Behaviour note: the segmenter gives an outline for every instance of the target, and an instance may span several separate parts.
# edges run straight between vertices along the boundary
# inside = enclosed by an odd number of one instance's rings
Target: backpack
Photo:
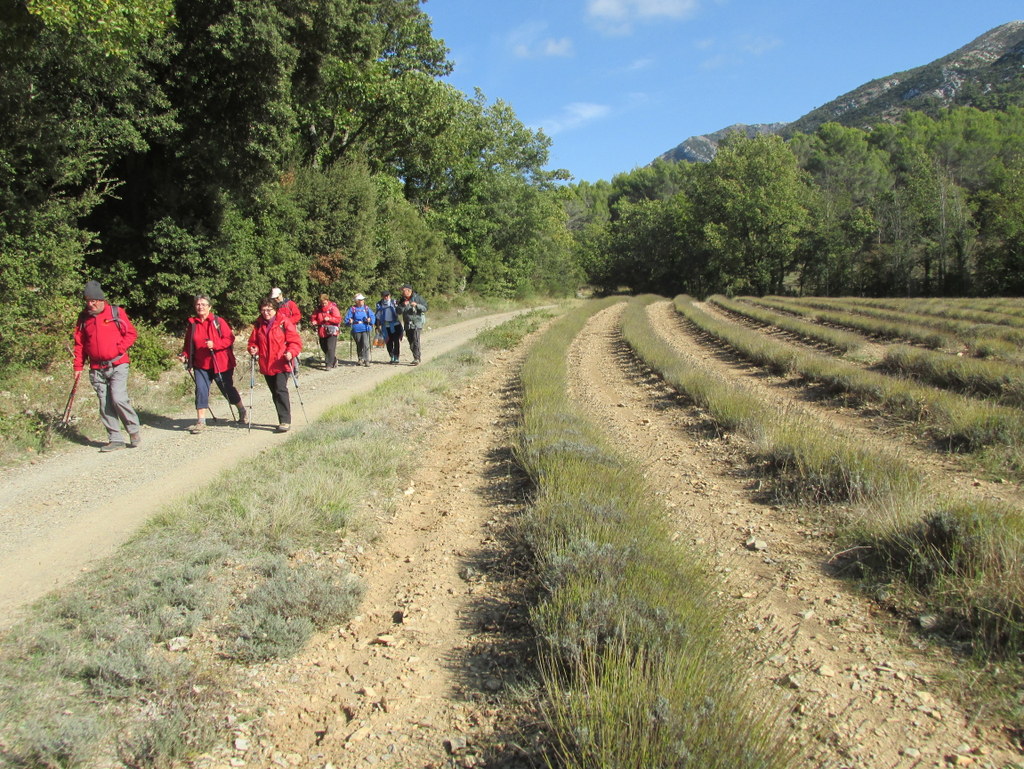
[[[115,304],[110,304],[112,320],[117,326],[123,337],[125,331],[124,322],[121,317],[121,308]],[[79,315],[77,322],[79,331],[81,330],[84,323],[90,316],[86,311],[82,311]]]

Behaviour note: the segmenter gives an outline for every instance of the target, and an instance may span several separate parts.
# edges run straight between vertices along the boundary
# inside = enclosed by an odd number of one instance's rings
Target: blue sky
[[[510,104],[523,124],[542,129],[553,140],[549,168],[566,168],[578,180],[597,181],[642,166],[689,137],[719,130],[735,123],[788,122],[870,80],[927,63],[957,49],[992,28],[1024,17],[1021,0],[599,0],[426,0],[421,9],[433,19],[434,37],[445,40],[456,68],[449,82],[470,96],[478,86],[490,102],[500,99]]]

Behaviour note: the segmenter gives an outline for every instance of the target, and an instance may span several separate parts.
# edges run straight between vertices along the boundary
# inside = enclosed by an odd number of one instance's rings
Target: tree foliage
[[[975,293],[1020,293],[1022,289],[1021,170],[1024,164],[1024,110],[1013,106],[1003,111],[954,108],[935,119],[913,112],[900,125],[879,125],[869,132],[827,123],[812,134],[794,136],[787,144],[776,137],[729,137],[711,163],[697,165],[660,163],[613,178],[611,194],[598,197],[591,185],[580,185],[565,192],[577,257],[594,283],[605,290],[630,289],[661,292],[792,293],[878,295],[965,295]]]
[[[242,323],[252,318],[256,300],[276,284],[307,306],[323,291],[340,296],[413,282],[422,294],[459,291],[464,285],[502,296],[552,290],[572,292],[583,275],[575,264],[553,171],[546,171],[548,139],[522,125],[508,105],[461,93],[442,80],[453,66],[416,0],[32,0],[0,10],[0,202],[0,285],[12,300],[0,312],[0,334],[66,327],[84,279],[97,277],[115,300],[130,306],[133,316],[177,328],[194,292],[210,293],[221,312]],[[44,359],[0,344],[4,360]]]

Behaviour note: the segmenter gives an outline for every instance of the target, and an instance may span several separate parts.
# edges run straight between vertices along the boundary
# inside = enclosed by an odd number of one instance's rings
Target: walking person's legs
[[[244,424],[246,420],[246,410],[242,402],[242,397],[233,381],[233,377],[234,369],[230,369],[220,372],[214,379],[220,391],[224,396],[230,405],[236,407],[238,414],[238,422]]]
[[[358,361],[360,365],[369,366],[370,346],[372,344],[370,332],[365,332],[353,332],[353,336],[355,340]]]
[[[138,442],[140,427],[140,421],[137,413],[131,404],[127,388],[129,373],[129,364],[122,364],[112,369],[109,391],[111,395],[114,410],[124,425],[134,444]]]
[[[197,414],[197,421],[189,430],[192,434],[197,434],[205,430],[207,410],[209,409],[209,399],[211,379],[213,375],[211,370],[196,368],[193,371],[195,386],[195,402]]]
[[[337,364],[337,357],[336,350],[338,337],[335,335],[329,335],[322,340],[326,344],[324,348],[326,365],[327,368],[335,368]]]
[[[92,369],[89,373],[90,382],[97,396],[101,421],[108,434],[108,443],[113,444],[124,444],[124,437],[121,430],[121,424],[115,412],[107,374],[104,370]]]
[[[386,331],[386,346],[392,363],[397,363],[400,356],[400,352],[402,336],[402,331],[400,325],[397,328]]]
[[[406,334],[411,352],[413,356],[413,365],[418,364],[421,360],[421,351],[420,342],[421,328],[406,328]]]
[[[290,415],[290,399],[288,389],[288,379],[289,375],[286,371],[272,375],[264,375],[267,384],[271,394],[279,422],[278,431],[283,432],[289,429],[291,420]]]
[[[124,447],[125,442],[121,427],[122,421],[132,441],[133,445],[137,445],[140,439],[140,422],[137,414],[131,405],[127,391],[128,364],[121,365],[99,370],[90,370],[90,382],[97,396],[101,421],[108,434],[108,450]]]

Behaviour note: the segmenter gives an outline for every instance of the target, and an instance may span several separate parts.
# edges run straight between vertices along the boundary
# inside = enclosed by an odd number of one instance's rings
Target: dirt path
[[[810,765],[826,767],[1007,766],[1021,758],[1000,734],[978,727],[937,682],[942,670],[956,661],[897,627],[890,617],[828,573],[829,548],[815,521],[803,519],[795,509],[758,503],[737,445],[709,437],[700,414],[682,404],[672,391],[637,364],[617,333],[621,305],[601,313],[584,330],[573,346],[571,366],[579,375],[573,379],[573,396],[596,422],[618,437],[619,445],[636,447],[651,487],[658,490],[675,516],[680,536],[710,557],[711,566],[723,579],[733,633],[752,639],[760,656],[754,661],[757,678],[766,686],[775,686],[792,704],[789,721],[796,734],[811,735]],[[710,365],[725,366],[684,332],[668,303],[657,303],[648,309],[680,353]],[[738,367],[730,367],[733,377],[742,376]]]
[[[257,375],[253,430],[223,422],[228,415],[225,401],[216,392],[210,403],[222,422],[199,436],[190,435],[185,429],[196,420],[194,410],[167,417],[143,415],[142,447],[102,455],[93,447],[78,447],[5,472],[0,485],[0,630],[16,621],[19,608],[64,584],[123,542],[147,519],[169,501],[212,480],[217,474],[287,438],[271,432],[277,420],[266,386]],[[378,350],[375,363],[368,369],[342,362],[332,372],[305,368],[298,381],[302,400],[308,420],[314,421],[325,409],[367,391],[385,379],[409,370],[405,365],[394,366],[384,363]],[[516,313],[504,313],[428,330],[422,339],[425,362],[469,340],[482,329],[499,323]],[[304,430],[303,410],[292,389],[293,432]],[[79,408],[96,408],[95,400],[88,391],[80,394]],[[244,389],[243,398],[248,404],[249,390]]]
[[[322,767],[392,766],[397,767],[527,767],[526,751],[501,733],[504,713],[499,699],[520,681],[528,650],[520,647],[527,634],[507,632],[522,621],[523,604],[510,605],[501,584],[508,560],[498,533],[520,504],[522,491],[511,464],[509,429],[516,413],[515,378],[521,354],[496,354],[488,371],[459,394],[437,419],[436,435],[392,517],[380,521],[380,540],[355,560],[354,567],[368,587],[361,614],[347,626],[318,635],[296,659],[253,671],[250,688],[239,696],[235,742],[201,764],[219,767],[234,759],[235,765]]]

